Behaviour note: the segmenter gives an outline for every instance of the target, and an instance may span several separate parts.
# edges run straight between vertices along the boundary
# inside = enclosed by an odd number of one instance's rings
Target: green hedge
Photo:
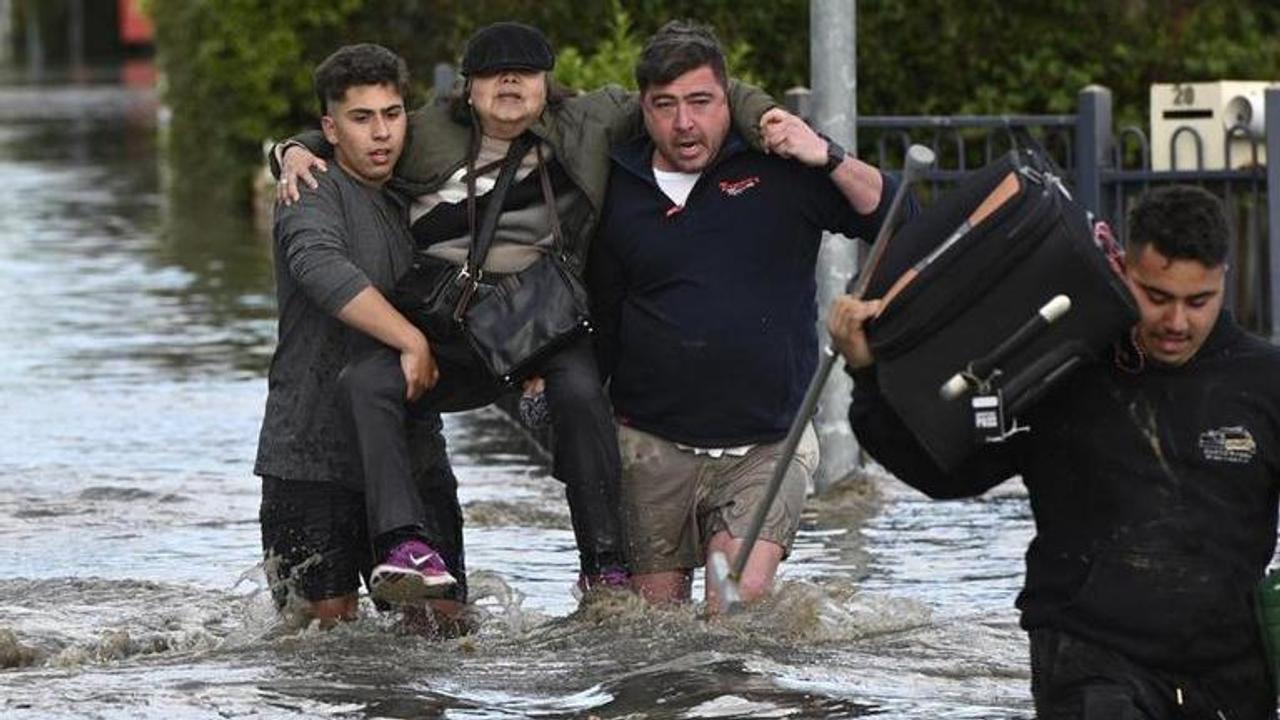
[[[455,62],[466,37],[478,26],[500,19],[519,19],[543,28],[559,50],[558,76],[572,85],[591,87],[608,80],[631,84],[631,66],[644,38],[670,17],[693,17],[713,24],[730,50],[734,73],[754,79],[779,96],[787,87],[808,84],[808,0],[615,0],[605,3],[556,0],[296,0],[278,3],[255,0],[150,0],[168,104],[172,110],[170,141],[175,158],[233,166],[257,158],[263,138],[279,137],[316,121],[309,76],[312,66],[341,43],[379,41],[404,55],[416,77],[425,85],[436,62]],[[1144,125],[1149,83],[1219,79],[1280,79],[1280,5],[1264,0],[1113,0],[1059,0],[1049,3],[996,0],[863,0],[858,6],[858,107],[862,114],[920,114],[1072,112],[1078,90],[1089,82],[1107,85],[1115,91],[1118,123]]]
[[[338,42],[342,26],[366,5],[364,0],[292,0],[280,3],[251,0],[150,0],[145,6],[156,26],[159,65],[163,76],[162,94],[173,112],[166,137],[172,157],[186,167],[205,167],[217,177],[231,177],[244,188],[254,160],[260,156],[262,141],[285,127],[312,122],[305,108],[311,92],[310,70],[315,49]]]

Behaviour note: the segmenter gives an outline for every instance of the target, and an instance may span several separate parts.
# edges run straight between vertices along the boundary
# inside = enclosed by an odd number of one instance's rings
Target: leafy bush
[[[160,63],[166,79],[165,98],[173,112],[170,144],[176,156],[244,164],[258,156],[263,138],[280,137],[316,123],[310,69],[340,43],[379,42],[403,54],[420,83],[430,77],[435,62],[457,62],[467,36],[482,24],[504,19],[517,19],[543,28],[559,51],[557,77],[567,85],[589,89],[610,81],[632,87],[634,62],[646,37],[671,17],[688,17],[712,24],[728,47],[731,73],[758,83],[777,96],[793,85],[808,85],[808,0],[745,2],[738,0],[612,0],[606,4],[570,0],[298,0],[275,4],[257,0],[148,0],[156,24]],[[1264,0],[1115,0],[1060,0],[1054,3],[1010,3],[1005,0],[877,0],[857,6],[858,109],[862,114],[1070,113],[1084,84],[1099,83],[1114,89],[1118,124],[1144,126],[1149,83],[1219,79],[1280,78],[1280,5]]]
[[[592,89],[611,83],[632,89],[636,87],[634,69],[642,51],[645,40],[636,29],[630,14],[619,0],[612,0],[609,4],[612,14],[608,20],[607,30],[589,53],[571,45],[557,51],[556,77],[559,82],[569,87],[580,89]],[[739,40],[725,45],[726,62],[733,76],[761,85],[759,76],[750,65],[751,49],[747,42]]]
[[[630,15],[617,0],[611,0],[613,14],[609,21],[607,30],[589,55],[574,46],[562,47],[557,53],[555,72],[556,78],[561,84],[578,89],[592,89],[609,83],[635,89],[634,68],[639,58],[644,41],[636,35]]]
[[[163,79],[162,94],[172,113],[166,138],[171,157],[185,167],[202,167],[231,180],[242,192],[248,187],[245,181],[260,156],[262,140],[278,134],[282,128],[314,123],[311,74],[316,45],[332,47],[332,35],[364,4],[364,0],[291,0],[287,3],[264,3],[253,0],[150,0],[144,5],[155,23],[159,62]]]

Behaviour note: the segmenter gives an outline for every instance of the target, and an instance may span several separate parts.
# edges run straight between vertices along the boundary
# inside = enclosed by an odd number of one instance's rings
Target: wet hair
[[[707,25],[685,20],[673,20],[665,24],[646,42],[636,66],[635,73],[638,88],[642,96],[650,86],[670,84],[683,74],[709,65],[721,87],[727,87],[727,74],[724,54],[719,41],[711,28]]]
[[[1200,187],[1187,185],[1170,185],[1147,192],[1130,211],[1128,221],[1129,229],[1126,250],[1131,258],[1136,258],[1146,246],[1152,246],[1162,255],[1171,260],[1194,260],[1209,268],[1219,267],[1227,258],[1229,232],[1221,201],[1214,195]]]
[[[350,87],[372,85],[389,85],[395,88],[402,98],[407,97],[409,89],[409,73],[405,61],[391,50],[376,44],[364,43],[341,47],[318,65],[314,73],[314,86],[322,115],[328,114],[329,103],[342,101]]]

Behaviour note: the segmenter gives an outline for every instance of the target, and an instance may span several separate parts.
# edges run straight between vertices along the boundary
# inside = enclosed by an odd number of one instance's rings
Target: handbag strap
[[[495,234],[506,196],[522,160],[536,139],[531,133],[525,133],[511,141],[494,187],[488,195],[488,201],[482,221],[477,230],[475,222],[476,208],[476,195],[475,188],[477,173],[474,167],[476,152],[470,154],[467,182],[468,218],[472,236],[466,265],[463,269],[464,275],[469,275],[473,284],[481,274]]]
[[[546,162],[544,161],[541,143],[536,146],[537,162],[543,198],[547,208],[548,218],[552,235],[552,244],[556,255],[562,259],[565,251],[562,232],[558,212]]]

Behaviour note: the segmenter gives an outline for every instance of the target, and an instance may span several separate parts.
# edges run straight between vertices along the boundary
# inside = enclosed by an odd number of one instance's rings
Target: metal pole
[[[1280,342],[1280,88],[1268,88],[1265,92],[1265,139],[1267,158],[1266,174],[1267,212],[1267,280],[1264,286],[1267,294],[1266,307],[1267,314],[1266,323],[1272,343]]]
[[[433,70],[433,102],[437,104],[444,104],[447,100],[455,82],[456,76],[455,70],[451,64],[441,62],[434,65]]]
[[[1089,85],[1080,91],[1078,98],[1078,111],[1076,123],[1076,198],[1099,218],[1106,218],[1102,190],[1102,169],[1111,165],[1112,94],[1109,89],[1100,85]]]
[[[810,48],[812,103],[812,124],[851,152],[856,152],[856,0],[810,0]],[[844,373],[836,373],[821,395],[819,409],[814,418],[814,425],[820,444],[821,462],[814,478],[814,491],[821,493],[856,467],[859,449],[846,420],[852,383]],[[856,267],[857,246],[848,240],[828,234],[823,239],[818,258],[817,276],[819,317],[818,330],[820,338],[826,338],[825,313],[835,298],[844,291]]]
[[[83,70],[84,62],[84,9],[83,0],[70,0],[68,23],[68,29],[69,67],[73,76],[78,78]]]
[[[33,81],[43,80],[44,70],[44,51],[38,14],[38,3],[33,0],[25,0],[24,4],[26,59],[28,78]]]

